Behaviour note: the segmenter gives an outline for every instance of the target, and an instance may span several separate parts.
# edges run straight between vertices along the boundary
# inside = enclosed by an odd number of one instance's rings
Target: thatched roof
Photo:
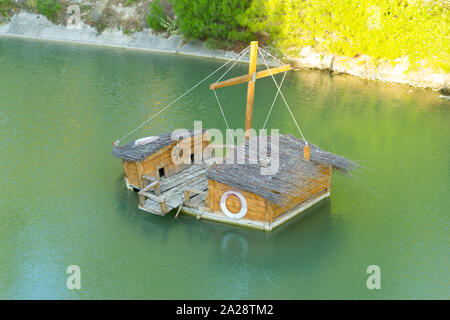
[[[149,143],[142,145],[135,145],[135,140],[130,143],[122,146],[117,146],[113,147],[113,154],[117,157],[125,160],[131,162],[136,162],[141,161],[145,159],[152,154],[166,147],[187,137],[191,137],[198,134],[203,134],[206,130],[195,132],[191,130],[185,135],[180,138],[180,133],[183,131],[175,131],[170,133],[164,134],[157,136],[155,140]]]
[[[261,169],[271,167],[266,161],[260,161],[259,158],[272,157],[276,154],[271,151],[271,142],[274,136],[267,137],[267,152],[258,148],[257,155],[258,163],[252,165],[249,159],[254,153],[250,147],[251,144],[259,144],[260,137],[253,137],[248,140],[242,145],[238,147],[225,158],[229,159],[233,156],[236,160],[239,153],[244,154],[245,150],[245,163],[241,164],[228,164],[226,160],[221,164],[216,164],[207,171],[208,178],[225,184],[235,188],[253,193],[278,204],[282,205],[286,204],[287,199],[300,195],[309,187],[316,185],[317,180],[324,177],[320,164],[332,167],[343,172],[346,172],[356,165],[345,158],[325,151],[314,145],[310,144],[311,150],[311,161],[307,161],[303,159],[303,149],[305,142],[291,135],[278,135],[279,143],[278,153],[279,163],[279,170],[274,174],[265,175],[261,174]]]

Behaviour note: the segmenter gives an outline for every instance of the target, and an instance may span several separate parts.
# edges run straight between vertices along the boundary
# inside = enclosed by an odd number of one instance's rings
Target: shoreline
[[[165,37],[149,29],[134,33],[130,35],[125,34],[121,31],[108,29],[100,33],[91,27],[82,22],[73,28],[53,24],[44,15],[33,14],[22,12],[13,16],[8,24],[0,25],[0,38],[15,38],[76,44],[121,49],[134,50],[157,53],[174,54],[222,60],[229,60],[236,56],[235,52],[219,49],[209,49],[202,41],[191,41],[187,42],[183,40],[182,36],[176,35]],[[267,61],[270,66],[277,66],[280,64],[272,59]],[[248,62],[248,56],[244,56],[240,62]]]
[[[185,41],[181,35],[172,35],[166,38],[150,29],[146,29],[129,35],[115,29],[107,29],[101,33],[82,22],[72,28],[54,24],[43,15],[21,12],[11,17],[9,23],[0,25],[0,37],[19,38],[104,47],[151,52],[155,53],[176,54],[221,60],[229,60],[236,56],[236,52],[219,49],[208,49],[203,41]],[[357,57],[345,57],[319,52],[310,47],[305,47],[295,56],[291,56],[286,59],[294,68],[313,70],[323,70],[339,74],[346,74],[367,80],[401,84],[419,88],[430,89],[437,91],[448,92],[450,85],[450,74],[438,73],[426,68],[421,68],[413,72],[408,72],[409,66],[407,59],[399,59],[394,66],[386,62],[375,64],[370,57],[362,55]],[[273,59],[268,61],[269,66],[276,66],[281,65]],[[241,58],[241,62],[248,62],[248,56]]]

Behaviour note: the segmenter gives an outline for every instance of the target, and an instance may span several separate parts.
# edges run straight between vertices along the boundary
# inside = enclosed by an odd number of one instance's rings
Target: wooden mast
[[[250,48],[249,71],[248,75],[249,79],[247,93],[246,117],[245,120],[245,139],[249,139],[250,135],[250,131],[252,124],[253,111],[254,99],[254,95],[256,76],[256,66],[258,50],[258,41],[252,41],[250,45],[251,49]]]
[[[248,81],[247,98],[246,114],[245,123],[245,137],[247,140],[250,136],[250,130],[252,126],[253,109],[254,101],[254,93],[255,83],[256,79],[258,79],[274,75],[283,72],[287,71],[291,69],[290,65],[284,65],[277,67],[257,72],[256,73],[256,69],[258,50],[258,41],[252,41],[250,47],[250,53],[249,70],[248,75],[245,75],[233,78],[223,81],[214,83],[210,85],[210,89],[213,90],[221,88],[244,83]]]

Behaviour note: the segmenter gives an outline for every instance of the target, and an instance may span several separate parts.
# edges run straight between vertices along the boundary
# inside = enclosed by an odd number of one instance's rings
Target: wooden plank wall
[[[137,164],[136,162],[130,162],[123,160],[123,166],[125,175],[127,178],[129,183],[134,186],[140,186],[140,181],[138,173]]]
[[[290,199],[288,204],[284,205],[278,205],[253,193],[248,192],[237,189],[216,181],[208,180],[208,208],[215,213],[222,213],[220,206],[220,200],[224,192],[232,190],[241,192],[247,200],[248,208],[247,215],[242,219],[246,219],[256,221],[265,221],[272,223],[276,217],[281,215],[290,209],[315,196],[322,194],[324,190],[329,190],[331,182],[331,167],[323,166],[322,171],[323,175],[317,181],[317,182],[305,189],[301,196]],[[240,201],[235,197],[229,197],[227,201],[227,208],[234,213],[240,211]]]
[[[208,193],[209,207],[213,212],[218,213],[222,213],[220,206],[220,200],[224,192],[229,191],[229,190],[238,191],[243,194],[247,201],[248,209],[246,214],[243,219],[246,219],[256,221],[266,221],[266,200],[258,195],[248,192],[229,187],[229,186],[213,180],[208,180]],[[233,196],[228,198],[227,203],[227,209],[233,213],[239,212],[241,206],[239,200]]]
[[[322,191],[330,189],[331,179],[331,174],[332,170],[331,167],[322,166],[321,170],[322,176],[313,184],[304,189],[302,194],[297,197],[289,199],[289,205],[278,205],[270,202],[271,206],[271,210],[273,211],[273,219],[281,215],[285,212],[303,202],[313,197],[317,194],[322,193]]]
[[[165,168],[165,175],[170,176],[183,170],[187,165],[176,165],[172,160],[171,155],[173,147],[178,143],[174,142],[168,146],[154,153],[142,161],[140,162],[129,162],[124,160],[123,163],[124,172],[130,184],[137,187],[142,188],[144,187],[144,183],[141,178],[142,175],[149,175],[158,178],[159,176],[158,170],[161,168]],[[191,155],[194,151],[195,143],[202,145],[203,149],[209,144],[209,138],[206,132],[201,139],[191,137]]]

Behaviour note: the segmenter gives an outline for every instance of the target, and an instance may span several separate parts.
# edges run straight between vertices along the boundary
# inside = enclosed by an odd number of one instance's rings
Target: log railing
[[[207,191],[191,189],[186,189],[184,192],[184,200],[183,204],[188,207],[195,208],[199,207],[197,206],[190,201],[191,197],[191,194],[196,195],[205,195],[206,198],[208,196],[208,192]]]
[[[146,175],[142,176],[143,179],[150,182],[149,184],[138,192],[140,206],[144,206],[145,199],[147,198],[157,202],[159,202],[161,209],[162,214],[166,214],[167,212],[167,208],[166,201],[165,197],[161,195],[160,188],[160,180],[150,176],[144,176]],[[154,189],[156,195],[150,193],[148,192],[153,189]]]

